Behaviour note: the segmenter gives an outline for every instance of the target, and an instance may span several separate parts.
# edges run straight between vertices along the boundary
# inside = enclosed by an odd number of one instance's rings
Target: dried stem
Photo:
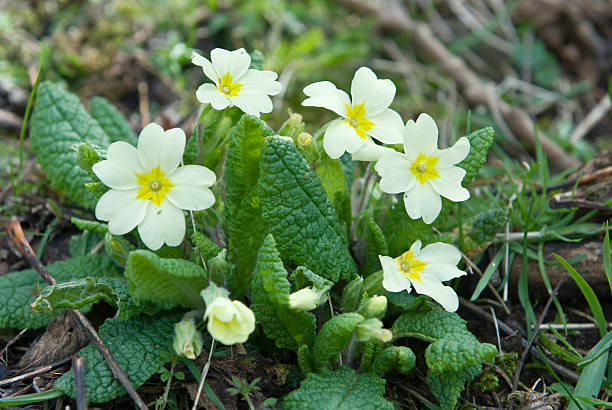
[[[192,410],[196,410],[198,405],[199,400],[205,381],[207,375],[211,364],[211,360],[214,349],[215,340],[213,337],[207,361],[202,371],[202,375],[194,401],[193,405]]]
[[[84,371],[85,357],[80,357],[75,354],[72,357],[72,366],[74,383],[75,397],[77,408],[77,410],[87,410],[87,405],[86,396],[84,375]]]

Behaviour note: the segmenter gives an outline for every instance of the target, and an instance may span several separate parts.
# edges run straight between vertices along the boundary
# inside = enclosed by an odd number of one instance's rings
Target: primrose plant
[[[0,276],[0,293],[12,296],[0,315],[0,327],[39,328],[67,307],[86,311],[101,299],[118,309],[100,328],[98,332],[137,388],[169,361],[196,359],[206,348],[211,355],[215,340],[225,345],[248,344],[251,350],[265,346],[266,354],[294,352],[274,357],[295,358],[288,366],[302,384],[279,399],[286,409],[320,408],[320,402],[349,401],[356,408],[394,408],[385,394],[385,375],[391,371],[410,379],[419,354],[429,389],[443,408],[453,408],[465,385],[480,374],[482,360],[491,360],[497,353],[494,345],[479,343],[456,313],[459,298],[448,282],[467,273],[459,268],[461,253],[454,244],[460,241],[484,246],[498,227],[492,222],[458,226],[454,203],[469,200],[468,186],[484,162],[493,138],[492,128],[473,131],[448,148],[438,148],[438,129],[432,116],[424,114],[406,123],[390,107],[397,91],[393,82],[362,66],[354,74],[349,95],[327,80],[305,86],[304,111],[325,108],[338,116],[316,132],[308,133],[300,115],[295,113],[276,131],[258,116],[273,110],[271,97],[283,89],[274,72],[261,70],[244,49],[229,51],[216,48],[208,58],[194,52],[192,60],[208,80],[193,93],[202,106],[199,122],[189,139],[181,128],[165,129],[152,122],[136,136],[118,111],[100,96],[91,99],[89,113],[75,96],[52,82],[41,82],[31,122],[30,142],[53,187],[84,208],[94,211],[96,219],[71,219],[82,232],[70,240],[71,259],[47,266],[59,284],[29,292],[39,281],[31,269]],[[125,393],[94,346],[84,347],[87,399],[92,403],[105,402]],[[54,389],[74,397],[72,371],[55,380]],[[113,381],[99,386],[100,379]]]

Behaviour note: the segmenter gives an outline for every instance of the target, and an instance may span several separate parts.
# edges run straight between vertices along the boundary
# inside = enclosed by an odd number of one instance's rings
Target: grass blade
[[[607,365],[609,353],[607,351],[597,359],[589,364],[584,368],[573,392],[574,396],[582,396],[595,398],[599,393],[602,383]],[[570,403],[567,410],[577,410],[578,408],[577,403]]]
[[[12,407],[31,404],[49,400],[57,398],[63,396],[63,392],[55,389],[50,389],[45,391],[13,397],[4,398],[0,399],[0,408]]]
[[[578,363],[578,366],[583,366],[590,363],[598,358],[603,354],[609,351],[612,346],[612,331],[610,331],[584,356],[583,360]]]
[[[502,258],[504,253],[504,247],[502,246],[487,267],[476,286],[472,296],[471,295],[470,301],[476,300],[487,285],[491,278],[493,274],[497,269]]]
[[[606,222],[606,232],[604,240],[603,251],[603,262],[604,268],[610,288],[612,293],[612,270],[610,252],[610,242],[608,226],[608,222]]]

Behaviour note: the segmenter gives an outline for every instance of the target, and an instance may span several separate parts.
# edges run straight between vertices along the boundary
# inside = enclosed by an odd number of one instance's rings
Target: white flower
[[[216,175],[206,167],[195,165],[179,166],[184,150],[186,139],[184,132],[179,127],[165,131],[155,122],[146,126],[139,135],[137,148],[123,141],[112,143],[108,149],[107,159],[97,163],[91,168],[102,182],[112,188],[99,199],[95,209],[95,215],[99,220],[108,221],[108,230],[115,235],[126,234],[136,227],[144,244],[152,250],[157,250],[165,243],[171,246],[178,246],[185,236],[185,223],[183,210],[200,210],[208,208],[214,204],[215,198],[209,187],[216,182]]]
[[[309,311],[315,309],[320,302],[321,296],[318,292],[315,292],[311,287],[306,287],[294,292],[289,295],[289,304],[290,308],[297,310]]]
[[[470,148],[469,140],[463,136],[451,148],[441,150],[437,148],[438,138],[438,129],[433,119],[427,114],[423,113],[418,118],[416,122],[409,120],[406,125],[404,136],[404,153],[395,152],[383,155],[376,164],[375,169],[381,177],[380,186],[382,191],[388,193],[399,193],[404,192],[404,204],[408,214],[414,220],[422,217],[424,222],[428,224],[434,221],[440,213],[442,202],[440,196],[444,196],[452,201],[458,202],[467,200],[470,196],[469,191],[461,186],[461,182],[467,171],[454,165],[460,162],[468,155]]]
[[[369,138],[368,138],[365,145],[360,148],[352,154],[352,161],[368,161],[370,162],[377,161],[386,154],[396,152],[394,149],[377,144]]]
[[[458,269],[456,265],[461,260],[461,255],[457,248],[449,244],[439,242],[428,245],[421,249],[421,241],[417,240],[412,245],[409,251],[394,259],[388,256],[378,255],[383,269],[383,286],[387,291],[396,292],[404,290],[410,292],[412,283],[417,293],[428,295],[441,305],[446,310],[452,312],[456,311],[458,307],[458,298],[455,292],[451,287],[442,285],[441,281],[446,281],[466,274],[466,272]]]
[[[404,123],[398,113],[388,108],[394,98],[396,89],[392,81],[387,79],[378,79],[372,70],[366,67],[361,67],[356,72],[352,81],[351,88],[352,100],[343,90],[338,90],[334,84],[328,81],[322,81],[311,84],[304,88],[304,92],[309,98],[303,101],[302,105],[326,108],[338,114],[341,118],[331,122],[325,132],[323,143],[326,153],[332,158],[338,158],[346,151],[352,154],[367,143],[367,135],[389,145],[403,141],[401,131]]]
[[[204,74],[215,84],[205,83],[196,90],[196,98],[202,103],[210,103],[214,109],[219,110],[235,105],[244,112],[259,117],[260,113],[270,113],[273,108],[272,102],[268,95],[277,95],[282,89],[282,85],[276,80],[278,75],[274,72],[249,69],[251,59],[248,53],[242,48],[232,51],[216,48],[211,51],[211,61],[195,52],[192,53],[192,63],[202,67]]]
[[[205,313],[204,318],[208,318],[207,329],[211,336],[225,345],[232,345],[236,343],[242,343],[246,341],[255,328],[255,316],[252,310],[239,301],[231,301],[228,297],[218,296],[208,305]]]

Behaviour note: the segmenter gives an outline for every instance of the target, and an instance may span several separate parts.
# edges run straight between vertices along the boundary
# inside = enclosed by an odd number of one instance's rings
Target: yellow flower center
[[[415,259],[413,251],[409,250],[395,259],[402,273],[409,278],[421,282],[422,280],[420,274],[426,266],[427,264],[419,259]]]
[[[172,184],[171,180],[167,178],[159,165],[150,171],[136,175],[140,187],[137,193],[137,198],[140,199],[150,200],[156,205],[160,206],[166,195],[174,185]]]
[[[366,140],[366,132],[370,130],[375,124],[371,121],[365,117],[365,103],[363,103],[352,107],[346,103],[346,108],[347,114],[345,122],[354,129],[359,137]]]
[[[435,156],[428,156],[423,153],[420,153],[410,167],[410,170],[416,178],[423,185],[427,180],[432,179],[439,177],[439,173],[435,167],[438,163],[439,157]]]
[[[237,96],[239,91],[243,85],[239,83],[234,83],[231,76],[229,72],[222,77],[218,79],[218,89],[224,94],[228,97],[233,97]]]

